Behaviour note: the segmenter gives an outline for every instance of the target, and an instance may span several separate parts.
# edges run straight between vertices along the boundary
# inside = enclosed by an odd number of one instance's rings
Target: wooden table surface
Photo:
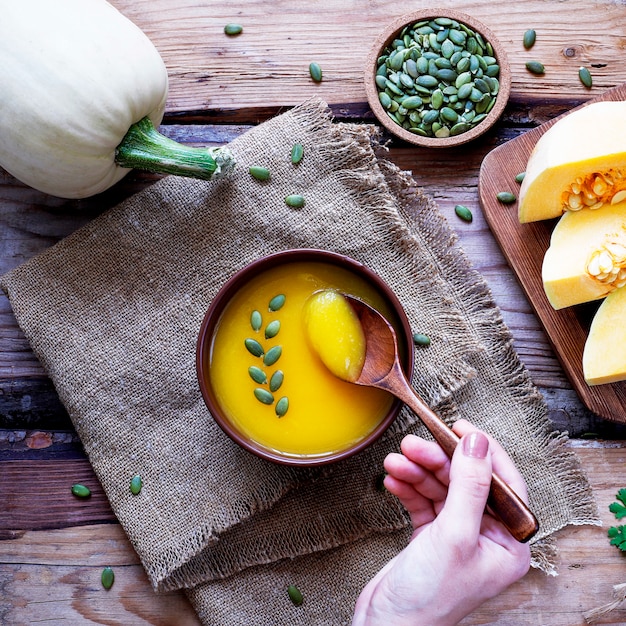
[[[183,593],[154,594],[133,550],[112,513],[88,463],[74,429],[51,384],[16,323],[6,297],[1,294],[0,309],[0,624],[59,624],[180,625],[199,623]],[[412,171],[419,184],[438,202],[469,257],[486,279],[514,337],[516,349],[546,399],[555,428],[567,431],[593,486],[604,526],[615,522],[607,508],[618,488],[624,487],[625,424],[600,419],[585,408],[567,380],[538,321],[490,232],[478,204],[477,185],[481,161],[493,148],[625,81],[624,36],[626,29],[626,5],[620,1],[548,0],[456,2],[444,1],[436,6],[451,6],[481,19],[498,35],[508,53],[513,75],[511,98],[501,121],[488,135],[463,148],[443,150],[420,149],[392,140],[389,155],[399,166]],[[363,62],[376,35],[390,19],[416,8],[388,0],[314,0],[310,2],[243,0],[212,4],[199,0],[111,0],[113,4],[149,34],[165,60],[170,77],[170,93],[162,131],[180,141],[202,145],[223,145],[249,128],[313,95],[327,100],[338,120],[372,123],[363,85]],[[549,577],[535,571],[469,617],[462,624],[573,626],[584,623],[582,613],[612,600],[612,585],[626,582],[626,560],[607,540],[605,527],[568,528],[559,533],[559,577]],[[157,177],[136,172],[102,195],[82,201],[60,200],[29,189],[0,169],[0,272],[5,272],[48,247],[121,200],[153,183]],[[83,481],[94,489],[92,499],[82,504],[69,495],[70,484]],[[116,584],[106,593],[100,585],[100,571],[105,564],[115,567]],[[596,622],[603,624],[626,624],[626,605]],[[523,64],[531,58],[543,62],[547,73],[540,77],[528,73]],[[318,61],[325,75],[322,84],[312,83],[308,73],[309,62]],[[590,91],[578,81],[578,67],[588,66],[595,79]],[[532,51],[523,50],[522,37],[527,28],[537,29],[537,42]],[[470,207],[475,219],[469,225],[453,214],[457,203]],[[242,23],[245,32],[233,39],[224,35],[223,26],[228,22]]]

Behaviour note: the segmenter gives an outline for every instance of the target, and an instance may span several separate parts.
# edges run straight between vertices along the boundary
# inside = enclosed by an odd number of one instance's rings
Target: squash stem
[[[235,160],[228,148],[202,148],[186,146],[170,139],[159,133],[147,116],[132,125],[115,151],[115,162],[122,167],[207,180],[225,175],[235,166]]]

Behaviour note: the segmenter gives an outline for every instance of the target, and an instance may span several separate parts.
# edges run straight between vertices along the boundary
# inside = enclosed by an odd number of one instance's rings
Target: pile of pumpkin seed
[[[498,78],[500,69],[491,44],[478,32],[456,20],[444,17],[420,21],[402,29],[378,59],[375,79],[380,102],[391,119],[406,130],[420,136],[442,138],[458,135],[469,130],[485,119],[495,104],[500,85]]]

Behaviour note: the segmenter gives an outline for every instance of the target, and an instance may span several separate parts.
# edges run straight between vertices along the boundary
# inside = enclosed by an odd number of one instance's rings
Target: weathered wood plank
[[[108,623],[129,626],[148,624],[177,625],[198,624],[197,619],[182,593],[154,594],[134,552],[119,524],[99,524],[55,530],[24,531],[0,542],[0,615],[7,624],[49,623],[81,626],[104,620]],[[465,626],[487,624],[503,626],[580,626],[584,624],[582,613],[612,600],[612,586],[626,581],[626,571],[622,554],[607,541],[606,527],[576,527],[558,532],[559,576],[552,578],[534,570],[498,597],[486,604],[461,623]],[[607,507],[613,501],[616,489],[624,485],[617,481],[626,458],[626,444],[606,442],[573,442],[594,490],[602,519],[606,526],[616,522]],[[117,581],[108,593],[100,586],[100,571],[106,565],[113,566]],[[597,624],[626,624],[626,607],[621,607]]]
[[[363,80],[364,61],[375,38],[387,23],[412,9],[391,0],[364,3],[360,0],[314,0],[304,3],[276,0],[269,11],[264,0],[244,0],[232,5],[207,5],[202,2],[171,3],[166,0],[112,0],[113,4],[145,31],[163,56],[170,76],[169,112],[205,111],[211,115],[238,117],[240,110],[253,107],[265,114],[296,103],[309,96],[320,96],[332,104],[340,102],[366,102]],[[608,1],[590,3],[584,0],[526,0],[522,3],[508,3],[501,11],[489,0],[464,2],[452,2],[452,6],[481,20],[499,37],[509,56],[513,77],[512,92],[515,99],[549,98],[556,99],[586,98],[588,94],[577,78],[578,67],[585,64],[593,70],[595,92],[626,82],[626,68],[623,63],[621,35],[626,28],[626,12],[620,3]],[[545,76],[535,77],[523,67],[531,57],[542,61],[547,68]],[[539,35],[532,51],[525,51],[522,44],[523,31],[534,27]],[[307,68],[311,61],[319,62],[325,77],[321,84],[312,83]],[[224,24],[234,21],[241,23],[245,29],[239,37],[227,37],[223,31]]]

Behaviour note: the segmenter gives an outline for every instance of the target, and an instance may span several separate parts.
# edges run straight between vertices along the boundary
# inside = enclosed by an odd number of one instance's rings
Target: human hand
[[[485,510],[492,472],[497,472],[526,503],[527,493],[524,480],[502,447],[492,439],[463,420],[459,420],[453,427],[461,439],[451,461],[437,444],[412,435],[405,436],[401,444],[402,454],[392,453],[385,460],[385,487],[400,499],[410,516],[414,530],[410,543],[375,576],[362,591],[355,608],[353,626],[396,626],[409,625],[447,626],[454,625],[489,598],[494,597],[526,573],[530,565],[530,550],[528,545],[517,542],[499,521]]]

